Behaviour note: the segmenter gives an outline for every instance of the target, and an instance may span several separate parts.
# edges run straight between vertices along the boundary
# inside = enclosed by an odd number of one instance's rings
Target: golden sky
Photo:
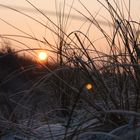
[[[0,8],[0,19],[1,17],[0,24],[0,34],[19,35],[24,35],[24,34],[10,26],[3,21],[5,21],[29,34],[30,34],[35,37],[41,39],[44,37],[49,41],[52,43],[54,40],[55,36],[44,27],[38,23],[29,18],[28,18],[17,12],[1,7]],[[50,22],[35,10],[33,8],[26,0],[0,0],[0,4],[1,4],[12,7],[24,12],[32,17],[36,18],[37,20],[54,29],[54,28]],[[77,13],[74,9],[78,10],[86,15],[88,15],[87,11],[83,8],[79,1],[80,0],[74,0],[73,7],[71,11],[71,15],[75,15],[80,17],[73,17],[75,18],[70,17],[67,25],[66,32],[70,33],[71,31],[78,30],[86,31],[89,25],[89,23],[83,23],[85,22],[81,16],[81,15]],[[55,13],[59,11],[63,8],[64,0],[29,0],[30,2],[40,9],[44,10],[47,16],[53,21],[57,24],[57,16],[54,16]],[[88,9],[91,13],[95,16],[98,11],[99,13],[97,19],[104,21],[104,20],[100,15],[106,18],[108,18],[109,17],[107,13],[104,9],[97,1],[98,0],[81,0],[81,1]],[[140,0],[130,0],[131,2],[131,14],[132,18],[138,21],[140,20]],[[18,40],[28,44],[29,47],[45,47],[40,44],[36,42],[22,38],[17,37],[16,40]],[[65,12],[68,13],[72,4],[73,0],[66,0],[65,8]],[[121,5],[121,1],[124,1],[128,7],[128,4],[129,0],[117,0],[115,1]],[[18,47],[23,47],[22,45],[18,43],[12,42],[13,47],[14,45]],[[94,35],[92,36],[91,34],[91,38],[98,39],[99,36]],[[95,34],[98,32],[95,28],[94,33]],[[104,26],[104,28],[109,28],[106,26]],[[99,0],[103,2],[105,0]],[[114,0],[110,0],[110,2],[112,1]],[[99,44],[101,43],[100,41]]]

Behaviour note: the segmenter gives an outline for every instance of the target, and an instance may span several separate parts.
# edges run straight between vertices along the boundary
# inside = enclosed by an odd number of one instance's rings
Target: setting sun
[[[47,54],[45,51],[41,51],[43,52],[39,52],[38,56],[39,60],[43,61],[47,60],[48,55]]]

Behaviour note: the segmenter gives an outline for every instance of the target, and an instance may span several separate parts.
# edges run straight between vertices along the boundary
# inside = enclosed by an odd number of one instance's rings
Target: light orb
[[[87,90],[92,90],[93,89],[93,85],[89,83],[88,82],[85,86]]]

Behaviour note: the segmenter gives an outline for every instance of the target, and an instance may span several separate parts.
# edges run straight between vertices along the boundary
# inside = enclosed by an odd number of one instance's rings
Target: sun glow
[[[41,62],[42,61],[46,61],[48,57],[47,53],[44,51],[40,52],[39,51],[38,58]]]

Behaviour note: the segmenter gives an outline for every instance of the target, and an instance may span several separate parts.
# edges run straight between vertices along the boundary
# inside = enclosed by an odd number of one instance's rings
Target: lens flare
[[[89,83],[88,82],[85,86],[87,90],[92,90],[93,89],[93,85]]]

